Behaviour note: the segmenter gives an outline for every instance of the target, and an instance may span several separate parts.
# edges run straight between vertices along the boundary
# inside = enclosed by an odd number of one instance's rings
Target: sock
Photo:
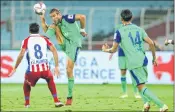
[[[121,78],[122,91],[124,93],[126,93],[127,89],[127,88],[126,75],[122,75]]]
[[[146,97],[144,96],[142,92],[139,92],[141,97],[142,97],[142,99],[145,105],[146,102],[150,102],[150,100]]]
[[[48,87],[53,97],[55,103],[58,102],[59,102],[57,95],[56,87],[54,82],[53,77],[47,80]]]
[[[134,94],[137,94],[138,92],[137,86],[136,86],[132,83]]]
[[[68,97],[72,97],[72,93],[74,84],[74,78],[72,77],[73,78],[68,78]]]
[[[147,98],[151,101],[152,101],[160,108],[162,108],[164,104],[163,104],[161,100],[150,91],[146,88],[142,88],[141,93]]]
[[[25,82],[24,83],[23,88],[25,100],[25,105],[30,105],[30,96],[31,86],[29,85]]]

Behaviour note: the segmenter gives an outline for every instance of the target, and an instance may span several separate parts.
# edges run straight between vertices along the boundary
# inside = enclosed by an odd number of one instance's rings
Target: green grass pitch
[[[75,85],[74,88],[74,94],[73,105],[71,106],[66,106],[59,108],[55,108],[54,105],[52,97],[49,90],[47,86],[47,84],[37,84],[31,91],[30,103],[31,107],[29,108],[24,108],[23,84],[1,84],[1,111],[42,111],[40,110],[49,111],[110,111],[108,110],[115,111],[141,111],[143,106],[143,103],[141,99],[135,99],[133,95],[133,90],[131,85],[128,85],[128,91],[129,97],[125,99],[120,99],[119,97],[121,94],[121,88],[119,84],[115,85],[116,84],[94,85]],[[147,87],[163,101],[169,106],[169,111],[173,111],[174,104],[173,101],[173,93],[174,95],[173,89],[173,85],[148,85]],[[57,91],[61,101],[65,103],[67,92],[67,85],[59,84],[57,84]],[[152,103],[151,104],[151,111],[157,111],[160,109]]]

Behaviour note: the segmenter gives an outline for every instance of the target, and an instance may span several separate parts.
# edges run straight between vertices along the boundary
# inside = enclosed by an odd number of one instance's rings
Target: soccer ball
[[[34,12],[39,15],[42,15],[43,11],[47,10],[46,9],[46,5],[44,3],[40,2],[36,4],[35,3],[33,10],[34,8]]]

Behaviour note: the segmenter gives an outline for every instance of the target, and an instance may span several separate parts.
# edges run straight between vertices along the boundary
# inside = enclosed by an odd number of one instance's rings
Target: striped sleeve
[[[23,40],[21,45],[21,49],[24,48],[22,49],[27,49],[28,39],[29,38],[27,38]]]
[[[51,47],[49,46],[53,45],[51,41],[47,38],[44,38],[47,44],[47,46]]]

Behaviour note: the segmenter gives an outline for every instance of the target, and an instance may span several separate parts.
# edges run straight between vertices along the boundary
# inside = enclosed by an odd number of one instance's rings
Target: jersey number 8
[[[41,59],[43,56],[43,54],[41,50],[41,46],[39,44],[35,44],[34,47],[35,52],[35,56],[37,59]]]

